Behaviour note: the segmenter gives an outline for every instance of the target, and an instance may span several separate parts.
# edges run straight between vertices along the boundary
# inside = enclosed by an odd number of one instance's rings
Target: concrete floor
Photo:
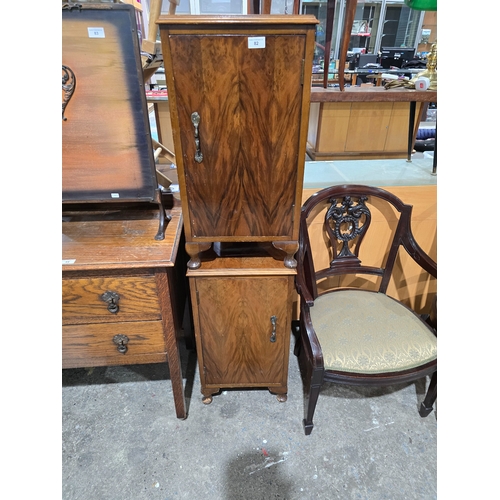
[[[380,389],[349,388],[330,384],[324,386],[317,406],[312,434],[306,437],[302,429],[303,408],[302,386],[297,361],[291,349],[290,356],[288,400],[281,404],[267,389],[226,390],[215,396],[211,405],[202,404],[197,363],[195,353],[182,349],[183,372],[188,406],[188,417],[184,421],[176,418],[167,365],[160,364],[63,370],[62,399],[62,499],[67,500],[170,500],[175,499],[252,500],[285,499],[289,500],[332,499],[415,499],[437,499],[437,412],[421,419],[417,410],[424,393],[426,381]]]

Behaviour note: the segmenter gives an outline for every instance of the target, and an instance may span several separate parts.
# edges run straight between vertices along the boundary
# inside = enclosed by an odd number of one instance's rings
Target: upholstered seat
[[[322,350],[325,370],[372,374],[408,370],[437,359],[437,339],[432,329],[413,312],[385,294],[363,290],[340,290],[317,297],[310,311],[311,319]]]
[[[304,430],[309,435],[313,427],[313,417],[322,384],[326,381],[354,385],[388,386],[431,377],[426,396],[421,404],[419,412],[423,418],[432,411],[437,395],[437,342],[436,323],[430,320],[432,311],[414,311],[406,303],[386,294],[390,283],[405,290],[409,279],[418,285],[420,303],[429,306],[435,303],[437,264],[417,243],[411,231],[411,207],[392,194],[379,188],[359,185],[341,185],[323,189],[312,196],[302,205],[297,260],[296,287],[300,297],[300,320],[293,326],[298,338],[295,349],[304,384],[305,404]],[[416,265],[409,276],[404,275],[403,263],[408,261],[408,254]],[[430,293],[424,301],[423,289]]]

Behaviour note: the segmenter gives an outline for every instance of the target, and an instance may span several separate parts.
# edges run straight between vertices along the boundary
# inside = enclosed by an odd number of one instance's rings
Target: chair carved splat
[[[353,200],[351,196],[346,196],[341,200],[334,198],[329,199],[330,207],[326,212],[324,225],[332,246],[333,258],[330,264],[330,268],[340,265],[357,267],[361,264],[358,256],[361,243],[371,222],[371,213],[365,203],[368,198],[362,195],[357,201]],[[355,243],[352,247],[354,250],[354,254],[350,247],[350,243]],[[339,243],[342,245],[339,252]]]

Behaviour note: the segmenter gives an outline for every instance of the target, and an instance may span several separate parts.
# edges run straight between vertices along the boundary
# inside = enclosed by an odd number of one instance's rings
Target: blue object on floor
[[[436,129],[434,128],[419,128],[417,133],[416,140],[423,140],[431,138],[435,138],[436,134]]]

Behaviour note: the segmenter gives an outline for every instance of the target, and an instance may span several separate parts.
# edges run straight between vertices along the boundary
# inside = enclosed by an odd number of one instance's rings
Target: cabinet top
[[[283,263],[283,259],[278,260],[271,257],[222,257],[211,261],[203,261],[201,267],[195,270],[187,269],[187,277],[208,277],[251,276],[255,277],[270,276],[295,276],[296,270],[285,267]]]
[[[62,225],[62,247],[63,271],[91,271],[117,269],[168,267],[174,266],[180,242],[183,222],[180,206],[175,205],[170,211],[172,218],[166,228],[164,240],[154,240],[155,235],[158,230],[159,218],[159,210],[134,211],[129,209],[112,211],[64,213]]]
[[[319,23],[315,16],[311,15],[296,15],[254,14],[246,15],[162,15],[158,18],[157,23],[161,27],[167,25],[175,26],[184,25],[196,26],[203,25],[222,26],[231,24],[239,26],[250,25],[270,26],[275,25],[293,25],[297,26],[304,25],[315,25]]]

